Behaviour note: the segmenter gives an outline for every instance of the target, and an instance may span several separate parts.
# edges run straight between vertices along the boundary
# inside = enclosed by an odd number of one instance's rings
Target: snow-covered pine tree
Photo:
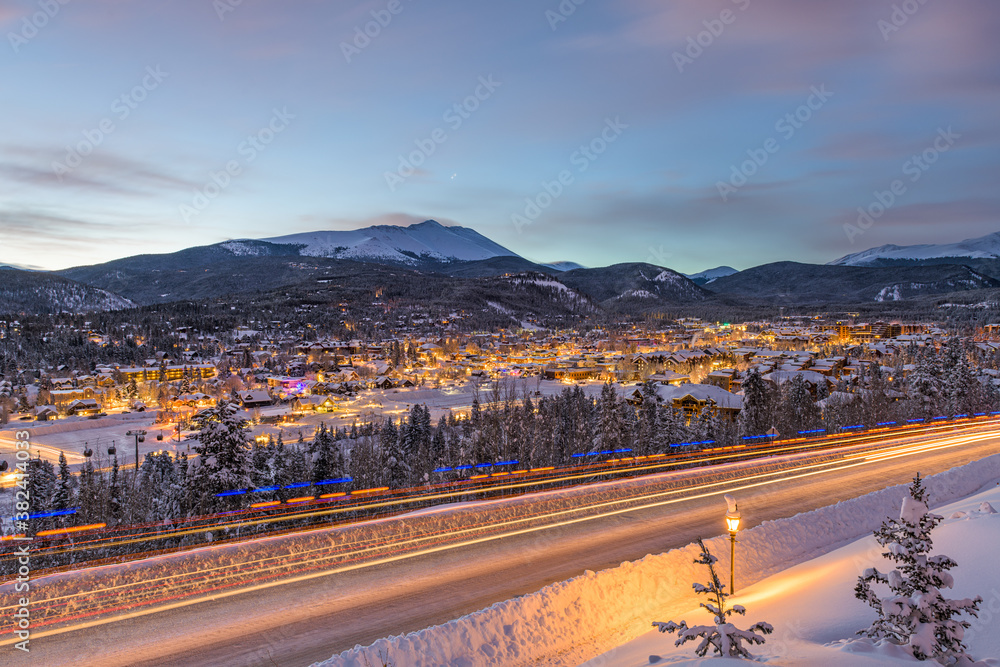
[[[797,374],[782,387],[780,413],[782,417],[782,436],[793,437],[800,431],[816,428],[820,420],[820,410],[816,405],[802,374]]]
[[[251,465],[249,443],[249,429],[246,421],[240,414],[239,408],[236,404],[222,401],[216,407],[204,410],[194,420],[199,430],[194,448],[199,455],[199,465],[195,473],[205,484],[203,491],[213,494],[236,489],[248,489],[251,485]]]
[[[332,432],[327,429],[325,423],[321,423],[315,434],[312,447],[314,455],[312,482],[316,484],[338,477],[344,472],[338,468],[338,448],[334,442]]]
[[[752,368],[748,373],[742,384],[744,393],[743,406],[739,416],[739,421],[741,434],[745,436],[756,436],[763,435],[773,424],[773,402],[770,389],[756,368]]]
[[[411,467],[403,450],[399,431],[391,419],[390,419],[385,421],[379,432],[379,445],[385,464],[383,475],[385,481],[392,489],[403,488],[409,486]]]
[[[252,445],[250,455],[252,472],[251,477],[254,487],[258,488],[270,486],[273,480],[272,471],[270,464],[270,453],[267,448],[263,446],[255,440]]]
[[[657,431],[653,447],[656,452],[663,453],[669,451],[670,445],[691,441],[689,429],[685,426],[682,415],[669,404],[661,404],[658,409],[657,420]]]
[[[753,659],[743,642],[758,645],[766,642],[764,635],[773,633],[773,627],[765,622],[758,622],[746,630],[741,630],[729,621],[729,617],[734,614],[745,615],[746,611],[742,605],[736,605],[727,608],[726,600],[729,596],[714,567],[717,558],[711,554],[700,537],[697,542],[702,551],[694,562],[708,567],[711,579],[708,584],[694,583],[693,587],[698,594],[709,596],[709,601],[700,603],[714,618],[714,625],[703,625],[689,626],[683,619],[680,623],[668,622],[653,622],[653,626],[663,633],[679,633],[674,646],[680,646],[686,643],[700,638],[702,640],[694,652],[700,657],[704,657],[711,647],[713,656]]]
[[[58,479],[55,484],[54,494],[52,500],[52,508],[55,510],[64,510],[69,508],[73,498],[73,490],[72,485],[73,477],[69,470],[68,463],[64,452],[60,452]]]
[[[946,344],[944,352],[944,362],[942,372],[942,394],[944,414],[950,415],[965,414],[978,410],[981,402],[980,395],[980,386],[974,376],[969,363],[967,352],[961,339],[955,337]]]
[[[637,417],[638,423],[636,436],[631,446],[636,455],[646,455],[652,452],[657,436],[658,418],[657,411],[658,407],[654,388],[652,393],[647,392],[647,386],[652,384],[647,381],[642,388],[642,402],[639,407]]]
[[[950,600],[943,597],[941,590],[954,587],[954,579],[948,571],[958,564],[946,555],[929,556],[932,547],[931,532],[944,518],[929,512],[926,491],[918,474],[909,488],[909,495],[903,499],[899,519],[888,519],[874,534],[879,544],[887,550],[882,555],[896,564],[896,568],[885,574],[872,567],[864,571],[855,588],[855,596],[870,605],[878,613],[878,619],[868,628],[857,633],[875,639],[885,639],[900,646],[919,660],[935,659],[946,665],[973,665],[963,641],[964,633],[971,623],[956,617],[966,614],[976,617],[982,598]],[[875,584],[888,586],[890,594],[882,598],[872,589]]]
[[[601,394],[597,402],[598,425],[597,438],[593,446],[597,450],[611,450],[619,448],[622,427],[621,418],[622,414],[619,408],[619,399],[612,383],[608,382],[602,386]]]
[[[713,408],[714,403],[710,403],[699,411],[696,417],[692,417],[690,427],[692,439],[700,442],[707,441],[716,441],[718,422],[717,424],[716,414]]]
[[[56,476],[53,464],[49,461],[38,458],[29,459],[28,472],[28,490],[32,513],[44,513],[53,509],[53,496],[56,486]],[[45,529],[52,520],[36,520],[32,525],[32,529]]]
[[[908,378],[908,396],[914,404],[915,417],[930,419],[937,415],[942,401],[942,393],[937,364],[932,352],[928,350],[920,357]]]

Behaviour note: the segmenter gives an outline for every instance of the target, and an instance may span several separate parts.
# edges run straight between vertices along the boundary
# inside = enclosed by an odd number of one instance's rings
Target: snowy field
[[[294,427],[285,427],[283,436],[287,440],[290,432],[302,427],[307,438],[311,436],[311,431],[323,421],[338,427],[349,427],[353,421],[362,421],[369,415],[390,417],[398,419],[406,415],[414,404],[426,405],[430,410],[432,419],[436,421],[449,412],[460,414],[466,413],[470,410],[474,396],[473,381],[446,383],[439,387],[428,386],[377,390],[366,390],[353,397],[337,402],[337,412],[304,416],[298,419]],[[534,398],[534,392],[538,391],[542,396],[556,396],[565,389],[578,384],[589,397],[599,396],[604,382],[593,380],[567,384],[561,381],[547,380],[535,377],[513,380],[518,396],[528,393]],[[491,383],[487,381],[482,384],[479,391],[479,401],[484,404],[492,400]],[[622,393],[627,387],[617,386]]]
[[[719,659],[694,659],[694,644],[675,649],[673,636],[653,631],[652,621],[708,622],[690,585],[705,578],[705,567],[692,563],[699,549],[691,545],[596,573],[591,572],[442,625],[348,651],[316,665],[320,667],[359,667],[379,663],[380,651],[398,665],[417,666],[572,665],[637,667],[650,664],[693,665],[733,662]],[[762,524],[740,534],[737,549],[737,593],[732,602],[749,608],[739,627],[767,620],[776,630],[755,653],[770,665],[875,665],[917,662],[862,641],[846,642],[871,622],[874,612],[853,597],[853,586],[863,570],[874,565],[886,569],[871,533],[886,517],[897,516],[907,486],[896,486],[817,510]],[[935,552],[951,555],[960,563],[954,571],[956,586],[948,597],[981,594],[984,599],[981,615],[967,634],[973,656],[1000,658],[1000,574],[996,554],[1000,552],[1000,517],[981,511],[984,501],[1000,509],[1000,454],[927,478],[926,485],[933,505],[947,520],[934,532]],[[729,570],[728,535],[706,540],[723,573]]]
[[[88,446],[96,453],[106,454],[107,448],[113,444],[117,447],[120,463],[127,457],[129,462],[134,462],[134,438],[125,434],[130,430],[137,429],[147,430],[146,442],[140,444],[140,456],[161,449],[168,449],[177,443],[168,442],[170,431],[164,431],[164,441],[157,442],[155,435],[161,431],[153,428],[156,411],[106,415],[97,420],[83,417],[73,417],[47,422],[12,422],[0,430],[0,454],[10,458],[15,449],[15,432],[20,431],[30,432],[31,454],[54,462],[58,461],[60,451],[64,451],[71,466],[79,466],[84,460],[83,451]]]

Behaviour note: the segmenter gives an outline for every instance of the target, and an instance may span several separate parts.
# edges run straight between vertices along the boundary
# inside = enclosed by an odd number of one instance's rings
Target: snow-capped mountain
[[[422,260],[449,261],[466,261],[479,260],[500,256],[518,256],[514,253],[471,229],[458,226],[447,227],[433,220],[407,226],[378,225],[352,231],[321,231],[295,234],[264,239],[269,243],[299,246],[299,253],[305,256],[347,259],[385,261],[415,264]]]
[[[715,268],[707,270],[694,274],[686,274],[686,277],[699,285],[707,284],[724,277],[738,273],[738,271],[728,266],[720,266]]]
[[[927,244],[904,246],[888,244],[845,256],[828,263],[832,265],[863,266],[876,264],[884,260],[919,260],[949,257],[963,257],[985,259],[1000,258],[1000,231],[982,237],[964,240],[958,243],[948,244]]]
[[[572,261],[558,261],[540,265],[556,271],[564,272],[577,269],[586,268],[584,266]]]

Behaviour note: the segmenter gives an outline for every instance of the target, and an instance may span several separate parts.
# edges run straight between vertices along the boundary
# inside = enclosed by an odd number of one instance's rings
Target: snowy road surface
[[[699,537],[722,533],[718,494],[545,530],[303,581],[43,637],[32,641],[30,657],[22,664],[53,665],[308,665],[354,645],[448,621],[491,604],[534,591],[550,583],[684,545]],[[927,475],[1000,452],[1000,436],[947,449],[924,451],[863,466],[740,490],[740,505],[748,527],[769,519],[785,517],[909,480],[917,470]],[[9,656],[9,645],[0,647]]]

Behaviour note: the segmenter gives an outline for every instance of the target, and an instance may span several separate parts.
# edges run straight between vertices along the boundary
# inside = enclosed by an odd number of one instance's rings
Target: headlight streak
[[[169,604],[133,611],[121,616],[99,619],[39,633],[38,637],[70,631],[195,604],[205,601],[339,573],[495,540],[655,507],[788,481],[876,463],[886,460],[993,438],[992,433],[960,436],[932,443],[898,445],[878,454],[858,454],[847,456],[843,461],[804,465],[796,469],[805,472],[770,480],[742,483],[726,480],[709,483],[696,488],[674,489],[632,498],[619,499],[542,514],[546,518],[559,520],[541,525],[496,532],[501,529],[523,524],[538,517],[524,517],[490,525],[494,534],[461,540],[480,528],[470,527],[448,531],[442,534],[462,541],[447,543],[441,539],[421,549],[420,544],[440,536],[431,535],[393,543],[396,550],[390,555],[345,565],[343,560],[331,569],[316,570],[328,567],[326,562],[336,557],[357,561],[374,549],[370,548],[308,560],[309,566],[292,572],[296,576],[261,582],[283,574],[273,572],[277,567],[261,568],[251,574],[273,573],[250,580],[252,585],[239,588],[239,581],[207,589],[203,586],[192,592],[143,602],[146,606],[169,600]],[[581,511],[608,508],[623,504],[648,500],[656,501],[640,505],[609,510],[593,515],[571,518],[562,518]],[[129,609],[127,604],[108,609],[90,611],[75,618]],[[677,498],[663,498],[699,489],[708,489],[729,485],[726,489],[709,491]],[[773,476],[781,472],[749,476],[746,481]],[[198,575],[198,584],[205,578],[206,570],[180,576]],[[42,624],[65,622],[67,618],[54,618]],[[208,592],[212,594],[191,600],[190,596]],[[82,593],[60,599],[88,595]],[[222,570],[232,568],[227,566],[214,569]],[[260,559],[262,563],[275,558]]]
[[[274,501],[256,504],[249,509],[191,518],[177,522],[192,524],[183,529],[168,532],[156,531],[116,540],[112,535],[69,546],[56,544],[35,549],[35,553],[54,555],[84,550],[98,546],[111,547],[158,541],[202,533],[208,530],[229,530],[359,511],[367,511],[473,495],[484,495],[497,492],[527,489],[621,474],[630,476],[684,466],[694,462],[701,464],[722,462],[743,457],[750,453],[773,455],[819,449],[831,451],[867,443],[869,447],[885,448],[886,444],[881,441],[889,435],[884,429],[879,434],[853,434],[838,436],[832,444],[829,436],[819,439],[798,438],[781,442],[783,446],[767,445],[757,447],[740,445],[684,454],[652,464],[635,465],[641,461],[668,457],[665,453],[615,460],[632,464],[617,468],[609,468],[610,461],[554,469],[550,467],[530,471],[554,471],[554,476],[524,482],[456,489],[456,485],[477,482],[482,484],[482,480],[464,480],[436,485],[445,490],[432,493],[421,492],[404,496],[409,490],[403,489],[392,491],[385,487],[355,491],[350,497],[378,492],[403,497],[360,505],[342,505],[331,510],[302,512],[302,507]],[[941,430],[955,431],[985,426],[982,421],[962,424],[936,424],[910,425],[894,430],[894,434],[916,436],[914,429],[927,437]],[[264,510],[271,512],[267,516],[244,520],[219,522],[218,517],[253,514]],[[214,544],[241,542],[264,537],[258,534],[217,539]],[[290,527],[289,531],[321,529],[329,526]],[[184,550],[174,546],[173,550],[191,551],[206,545],[192,545]],[[136,526],[115,527],[114,532],[124,532]],[[0,555],[0,563],[10,559],[10,553]],[[69,568],[53,568],[40,575],[64,570]],[[162,527],[163,521],[145,525]],[[155,553],[170,553],[171,547]]]

